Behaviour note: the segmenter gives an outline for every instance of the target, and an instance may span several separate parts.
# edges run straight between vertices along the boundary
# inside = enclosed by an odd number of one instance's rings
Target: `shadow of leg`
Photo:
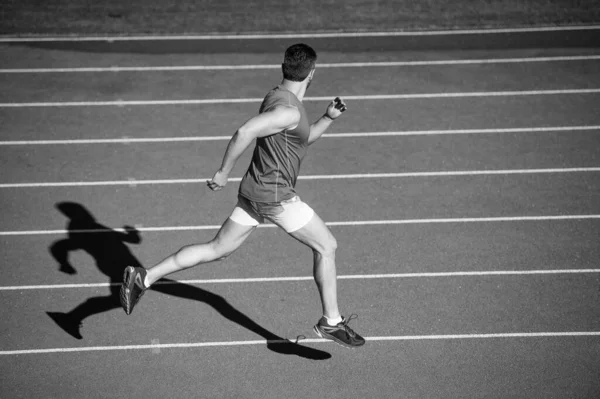
[[[232,306],[222,297],[195,286],[180,283],[168,279],[164,279],[152,285],[151,290],[181,298],[203,302],[211,306],[225,318],[242,326],[266,339],[268,348],[277,353],[289,355],[296,355],[305,358],[315,360],[322,360],[332,358],[329,353],[300,345],[286,340],[267,330],[239,311]]]
[[[57,312],[46,312],[49,317],[61,328],[70,335],[77,339],[82,339],[80,328],[84,319],[92,315],[108,311],[113,309],[120,308],[120,305],[118,297],[118,291],[112,286],[110,296],[94,297],[88,299],[79,305],[74,309],[67,313]]]
[[[295,355],[304,358],[312,360],[324,360],[328,359],[332,357],[329,353],[323,351],[300,345],[296,343],[286,340],[281,340],[279,341],[267,341],[267,347],[272,351],[280,354],[289,355]]]
[[[66,332],[73,337],[77,339],[83,339],[80,332],[81,322],[77,320],[67,313],[57,312],[46,312],[47,315],[60,327]]]

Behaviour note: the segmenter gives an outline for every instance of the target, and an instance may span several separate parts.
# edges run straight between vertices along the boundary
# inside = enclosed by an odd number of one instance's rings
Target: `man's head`
[[[309,85],[314,72],[317,56],[316,52],[310,46],[301,43],[290,46],[286,51],[284,57],[284,61],[282,65],[283,77],[287,80],[297,82],[302,82],[309,76]]]

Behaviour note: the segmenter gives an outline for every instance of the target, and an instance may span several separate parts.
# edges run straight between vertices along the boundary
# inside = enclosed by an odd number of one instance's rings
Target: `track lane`
[[[600,129],[587,131],[540,132],[407,136],[338,138],[328,137],[311,146],[302,167],[301,177],[313,175],[337,175],[371,173],[384,173],[529,169],[591,167],[600,166]],[[198,179],[211,177],[220,164],[228,141],[218,141],[170,143],[77,145],[26,146],[0,146],[0,183],[86,182],[120,180]],[[246,171],[254,145],[252,143],[237,163],[230,177],[241,177]],[[331,154],[336,154],[334,162],[331,158]],[[345,149],[339,152],[340,145]]]
[[[86,67],[108,67],[117,66],[133,67],[142,65],[149,66],[180,65],[204,65],[277,64],[282,61],[282,54],[274,48],[275,53],[256,53],[240,52],[216,54],[208,52],[159,54],[129,53],[102,53],[55,50],[47,48],[35,48],[26,44],[2,44],[0,46],[3,68]],[[319,63],[360,62],[410,61],[419,60],[478,59],[541,57],[564,56],[595,55],[600,54],[597,48],[564,48],[498,49],[462,50],[462,51],[439,49],[428,51],[411,50],[383,52],[346,52],[324,51],[317,47]]]
[[[331,397],[377,397],[383,392],[394,392],[406,398],[429,398],[468,397],[474,394],[490,398],[527,395],[532,398],[564,397],[583,398],[595,397],[600,390],[595,371],[599,366],[600,351],[596,338],[549,338],[535,339],[404,342],[392,345],[386,342],[371,343],[360,350],[350,351],[333,344],[314,344],[309,346],[331,354],[331,360],[311,362],[293,355],[289,356],[275,354],[263,346],[236,348],[232,350],[217,348],[190,350],[164,350],[157,354],[147,351],[27,356],[12,357],[9,362],[2,362],[2,381],[11,381],[5,391],[9,396],[38,397],[45,396],[102,398],[106,396],[123,397],[135,392],[141,396],[171,397],[191,397],[199,395],[214,398],[249,397],[282,398],[293,392],[299,397],[315,396],[315,386],[327,375],[329,385],[336,387]],[[98,365],[109,361],[110,365],[98,373]],[[39,383],[31,384],[31,375],[38,375]],[[346,373],[336,373],[342,367]],[[125,373],[130,379],[122,379]],[[197,369],[200,362],[203,370]]]
[[[595,172],[575,174],[560,174],[493,176],[416,177],[397,179],[372,179],[321,181],[300,180],[297,187],[298,193],[326,221],[406,219],[467,217],[600,214],[600,180]],[[4,210],[0,218],[3,231],[38,230],[64,228],[67,219],[54,207],[60,202],[67,201],[79,203],[103,224],[112,227],[120,227],[124,224],[154,226],[220,225],[230,213],[237,200],[237,184],[233,183],[223,191],[216,193],[209,190],[205,184],[172,186],[167,189],[152,186],[19,189],[4,189],[0,202]],[[353,195],[339,195],[345,192]]]
[[[115,296],[109,297],[107,288],[39,291],[29,291],[26,304],[14,300],[20,296],[19,292],[0,292],[7,305],[0,312],[3,320],[11,320],[11,330],[30,331],[28,335],[14,335],[3,332],[3,350],[66,347],[145,344],[157,339],[165,343],[256,340],[279,336],[292,339],[301,334],[312,339],[311,327],[322,312],[313,281],[283,283],[217,284],[156,286],[146,294],[132,315],[126,317]],[[379,336],[572,331],[599,331],[600,321],[595,305],[600,298],[598,291],[599,275],[575,275],[549,276],[505,276],[372,280],[343,280],[337,284],[342,314],[358,313],[359,317],[352,325],[365,336]],[[92,297],[99,303],[80,310],[84,318],[82,330],[83,340],[77,340],[67,335],[44,312],[68,312]],[[108,307],[100,313],[100,303]]]
[[[393,273],[431,273],[469,271],[591,269],[596,268],[600,250],[596,237],[600,237],[600,224],[598,220],[581,220],[577,221],[556,221],[455,224],[431,224],[392,226],[330,227],[340,246],[337,255],[338,275],[388,274]],[[68,238],[65,234],[52,236],[4,237],[0,240],[0,247],[6,261],[1,268],[3,277],[2,286],[15,286],[49,284],[79,284],[119,282],[127,259],[118,256],[113,264],[107,264],[94,258],[84,249],[69,251],[69,259],[77,274],[69,275],[59,271],[59,264],[49,251],[52,245]],[[292,239],[278,229],[257,229],[238,251],[225,261],[196,267],[170,277],[180,280],[310,276],[312,261],[310,250]],[[126,244],[134,257],[145,267],[149,267],[184,245],[196,242],[206,242],[214,236],[214,231],[142,233],[140,244]],[[102,241],[103,237],[88,236],[90,245],[94,240]],[[26,265],[27,274],[22,268],[12,267],[17,264]]]
[[[329,129],[328,133],[347,132],[419,130],[442,129],[519,128],[528,127],[600,125],[600,117],[593,105],[600,100],[600,94],[535,96],[513,97],[393,100],[385,101],[347,101],[350,110]],[[2,140],[67,139],[92,138],[163,137],[231,135],[246,120],[257,113],[259,104],[214,104],[201,106],[115,107],[87,107],[65,108],[0,109],[0,132]],[[310,121],[316,120],[323,113],[328,103],[319,101],[305,103]],[[376,115],[391,115],[385,118]]]
[[[314,87],[306,95],[315,97],[326,96],[335,93],[348,96],[355,95],[406,93],[434,93],[440,91],[448,93],[463,92],[596,88],[600,86],[599,60],[543,63],[414,66],[363,68],[317,68]],[[0,103],[99,101],[172,100],[226,98],[262,98],[269,89],[279,83],[279,70],[241,70],[234,73],[230,71],[170,71],[70,74],[0,74]],[[227,80],[229,89],[223,89],[223,80]]]

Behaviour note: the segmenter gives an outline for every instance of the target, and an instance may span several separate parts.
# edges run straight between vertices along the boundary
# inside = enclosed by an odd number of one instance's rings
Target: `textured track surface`
[[[209,179],[220,163],[227,140],[150,143],[0,145],[0,184],[63,182],[67,187],[0,187],[0,246],[2,253],[0,396],[8,398],[200,397],[213,398],[252,397],[337,397],[476,398],[593,398],[600,395],[600,336],[599,300],[600,171],[567,172],[563,169],[600,167],[599,94],[536,95],[348,101],[349,111],[328,133],[403,132],[421,130],[421,134],[380,137],[326,137],[311,147],[301,174],[323,178],[299,181],[298,192],[327,222],[379,222],[330,227],[339,242],[338,268],[341,311],[360,315],[351,325],[370,342],[353,351],[316,339],[310,330],[321,314],[316,288],[311,280],[212,282],[156,285],[127,317],[118,305],[118,283],[127,264],[150,266],[186,243],[209,240],[217,230],[203,227],[221,224],[235,204],[237,182],[215,194],[202,183],[134,184],[134,180]],[[318,69],[309,97],[357,95],[600,88],[600,59],[488,64],[333,68]],[[0,108],[0,141],[226,136],[257,111],[258,103],[238,104]],[[260,97],[281,79],[276,70],[19,73],[0,73],[0,103],[86,101],[203,99]],[[256,279],[311,276],[311,252],[275,228],[260,228],[226,261],[198,267],[170,277],[177,280]],[[281,54],[151,55],[99,54],[7,46],[1,55],[3,68],[93,67],[107,65],[231,65],[280,63]],[[600,54],[600,49],[543,49],[473,51],[447,50],[348,54],[322,52],[319,59],[328,63],[379,60],[435,60],[520,58]],[[446,176],[331,178],[344,174],[502,170],[557,169],[552,173]],[[72,320],[84,319],[78,341],[57,326],[45,312],[71,312]],[[83,206],[89,215],[69,220],[56,206],[65,200]],[[254,341],[301,337],[309,338],[301,348]],[[76,231],[119,228],[125,225],[138,226],[141,235]],[[325,110],[327,101],[306,101],[312,120]],[[587,336],[511,336],[506,333],[591,333]],[[417,273],[414,277],[347,279],[346,276]],[[524,128],[518,132],[450,133],[460,129],[501,129]],[[524,217],[581,215],[577,220],[526,220]],[[246,153],[235,168],[235,177],[242,175],[249,159]],[[464,218],[517,217],[510,221],[468,221]],[[549,274],[490,274],[490,272],[561,271]],[[481,275],[423,275],[423,273],[477,272]],[[477,338],[476,334],[505,334],[494,338]],[[142,231],[149,227],[167,227],[169,231]],[[160,344],[187,344],[177,348],[160,348]],[[94,181],[107,182],[96,187],[82,185]],[[424,134],[431,130],[444,130],[449,134]],[[454,223],[439,223],[444,218],[458,218]],[[552,131],[571,126],[588,128]],[[527,131],[534,126],[549,130]]]

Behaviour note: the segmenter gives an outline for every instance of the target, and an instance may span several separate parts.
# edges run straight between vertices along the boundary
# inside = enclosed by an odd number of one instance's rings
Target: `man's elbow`
[[[247,126],[245,125],[240,126],[234,135],[234,139],[236,139],[240,141],[249,142],[255,139],[256,135],[254,131]]]
[[[309,134],[308,141],[308,145],[310,145],[317,141],[319,139],[320,135],[318,132],[312,129],[311,129]]]

